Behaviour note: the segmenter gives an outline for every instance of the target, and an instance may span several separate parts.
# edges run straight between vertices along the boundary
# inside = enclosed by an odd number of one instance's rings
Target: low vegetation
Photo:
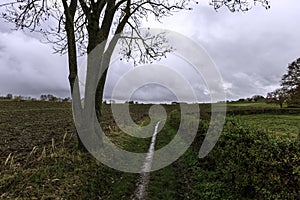
[[[299,109],[297,114],[269,114],[235,115],[228,116],[223,132],[214,149],[203,159],[198,159],[198,152],[208,127],[208,119],[200,119],[196,139],[186,153],[171,165],[150,174],[150,181],[147,194],[149,199],[298,199],[300,195],[300,154],[299,123]],[[87,153],[76,151],[76,139],[72,122],[72,115],[69,103],[49,102],[27,102],[3,101],[0,111],[1,151],[0,163],[0,199],[7,199],[116,199],[129,199],[135,190],[139,175],[120,172],[105,166]],[[113,142],[130,151],[141,152],[146,152],[149,146],[150,139],[135,138],[121,132],[109,115],[109,106],[106,105],[105,110],[108,117],[103,125],[104,129]],[[169,143],[176,134],[180,118],[180,113],[175,105],[166,108],[169,114],[165,127],[158,133],[156,148],[158,149]],[[134,120],[141,125],[149,124],[147,113],[150,105],[131,105],[130,111]],[[25,146],[19,145],[21,136],[25,142]],[[239,110],[236,106],[232,110]],[[293,109],[294,113],[298,109]]]
[[[280,138],[284,138],[285,137],[290,139],[294,139],[300,137],[300,115],[294,114],[253,114],[251,115],[242,115],[232,116],[228,117],[228,120],[234,120],[238,122],[245,127],[248,127],[252,129],[262,131],[271,134],[279,136]]]

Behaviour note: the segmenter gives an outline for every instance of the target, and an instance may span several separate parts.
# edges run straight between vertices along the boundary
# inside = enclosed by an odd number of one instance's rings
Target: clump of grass
[[[74,148],[70,148],[65,146],[77,147],[76,138],[69,138],[73,135],[64,134],[62,142],[56,142],[53,138],[49,146],[35,146],[26,157],[24,162],[17,162],[12,153],[10,153],[1,168],[0,185],[0,199],[28,199],[26,198],[35,199],[99,199],[127,199],[135,189],[135,185],[138,175],[134,174],[119,172],[104,165],[91,156],[89,153],[81,152]],[[123,133],[118,133],[120,138]],[[129,140],[126,145],[129,145]]]

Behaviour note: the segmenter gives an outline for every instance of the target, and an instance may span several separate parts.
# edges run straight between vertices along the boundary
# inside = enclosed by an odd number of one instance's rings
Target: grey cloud
[[[149,102],[167,102],[176,101],[177,99],[176,95],[172,93],[169,89],[164,87],[160,85],[154,84],[148,84],[144,86],[135,91],[135,93],[133,94],[131,99],[133,100]]]
[[[37,97],[42,93],[51,93],[60,96],[69,96],[69,91],[68,87],[66,58],[57,55],[53,55],[51,48],[47,45],[41,43],[36,39],[27,36],[21,32],[16,32],[6,33],[0,32],[0,42],[1,46],[0,57],[0,68],[1,72],[0,77],[0,94],[12,93],[18,95],[29,95]]]
[[[247,13],[231,14],[221,10],[221,13],[214,13],[203,7],[198,9],[205,12],[198,12],[198,17],[206,26],[198,26],[195,30],[193,37],[207,49],[219,68],[225,81],[232,83],[233,87],[228,91],[228,98],[235,98],[238,96],[246,97],[257,93],[264,95],[272,89],[279,86],[279,82],[282,75],[285,71],[288,63],[300,56],[300,50],[299,46],[300,42],[300,29],[295,19],[300,17],[297,7],[300,3],[296,1],[287,2],[283,3],[272,1],[273,5],[271,10],[267,11],[255,8],[251,11]],[[244,77],[235,76],[240,73],[248,76]]]

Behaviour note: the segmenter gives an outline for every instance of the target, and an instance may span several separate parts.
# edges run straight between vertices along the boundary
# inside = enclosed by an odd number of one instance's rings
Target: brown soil
[[[33,101],[0,101],[0,163],[3,164],[10,153],[18,163],[23,163],[34,147],[38,147],[38,151],[41,152],[44,147],[48,148],[52,145],[52,141],[54,138],[55,144],[62,143],[65,133],[68,136],[65,145],[71,148],[76,148],[76,133],[72,115],[71,102],[55,102]],[[149,109],[151,105],[130,105],[130,113],[133,120],[138,123],[148,118]],[[104,119],[101,123],[103,129],[108,135],[111,130],[116,127],[111,111],[110,105],[104,105],[103,109]],[[166,106],[167,113],[169,112],[178,106]]]
[[[55,143],[61,143],[66,132],[70,136],[75,133],[72,116],[71,103],[63,102],[41,102],[37,101],[27,102],[5,101],[0,101],[0,163],[2,164],[10,153],[20,162],[30,153],[35,146],[41,149],[45,146],[51,145],[53,137]]]

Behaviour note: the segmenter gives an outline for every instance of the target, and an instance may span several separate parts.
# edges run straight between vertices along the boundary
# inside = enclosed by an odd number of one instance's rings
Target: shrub
[[[214,171],[219,180],[227,183],[242,196],[248,198],[273,199],[295,199],[300,196],[299,188],[300,182],[299,176],[300,174],[300,142],[296,140],[283,139],[272,136],[266,133],[242,126],[235,122],[227,124],[217,144],[213,150],[208,156],[199,162],[201,167],[210,171]]]

